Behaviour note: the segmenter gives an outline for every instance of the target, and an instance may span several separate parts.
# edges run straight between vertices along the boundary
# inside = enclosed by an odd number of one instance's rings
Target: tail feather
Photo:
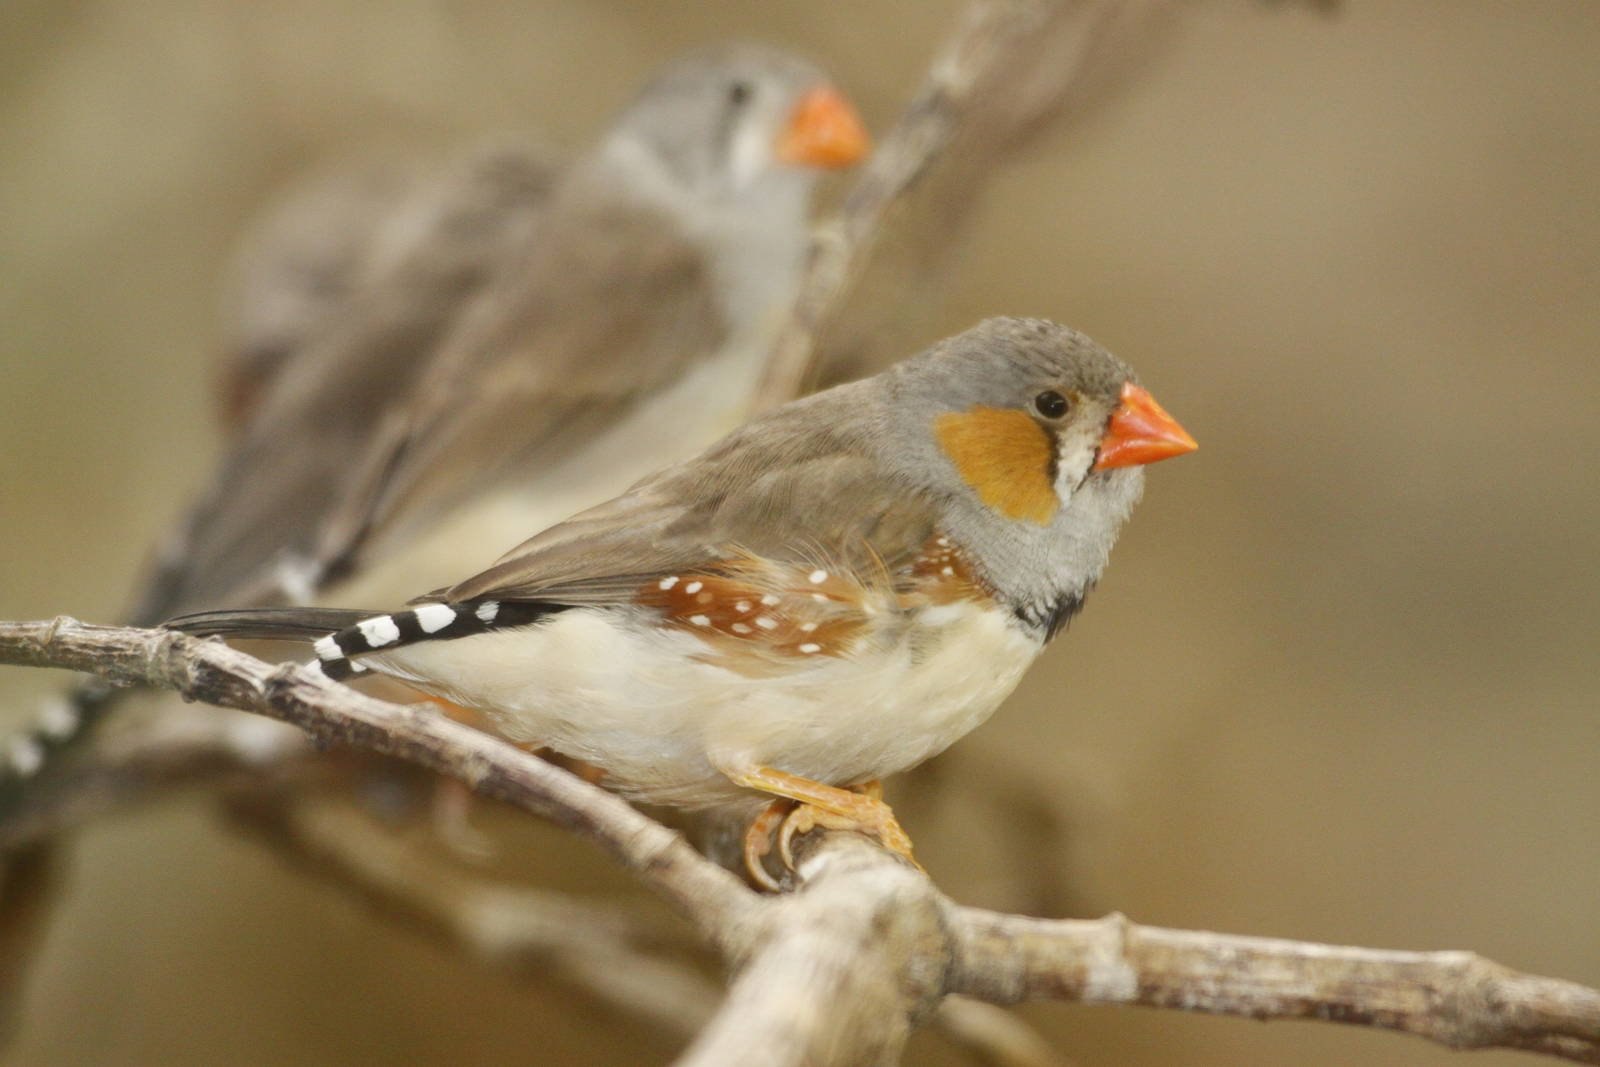
[[[504,601],[484,599],[454,603],[436,602],[418,604],[414,609],[385,614],[350,609],[272,608],[197,613],[168,621],[164,626],[185,632],[241,638],[272,639],[317,638],[313,645],[321,670],[331,678],[344,679],[365,669],[356,658],[367,653],[387,651],[422,641],[455,639],[496,630],[529,625],[570,605],[541,601]]]
[[[173,618],[161,624],[164,628],[189,633],[245,639],[289,640],[312,638],[351,627],[378,614],[370,610],[299,607],[275,607],[197,612]]]

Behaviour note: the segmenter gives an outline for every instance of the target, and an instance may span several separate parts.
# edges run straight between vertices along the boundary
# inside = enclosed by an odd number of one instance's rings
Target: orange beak
[[[1148,391],[1130,382],[1123,386],[1119,406],[1112,415],[1107,431],[1100,444],[1094,471],[1146,464],[1191,452],[1198,447],[1196,441],[1159,405]]]
[[[786,164],[831,169],[847,167],[862,159],[870,149],[870,138],[855,109],[837,89],[824,85],[808,91],[796,104],[776,148],[777,158]]]

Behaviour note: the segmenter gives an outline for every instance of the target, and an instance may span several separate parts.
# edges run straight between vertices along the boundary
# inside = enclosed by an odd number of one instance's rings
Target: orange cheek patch
[[[1050,521],[1060,504],[1050,477],[1055,446],[1049,433],[1026,413],[1018,410],[976,406],[965,412],[941,414],[935,421],[935,437],[962,477],[987,507],[1010,519],[1043,525]]]

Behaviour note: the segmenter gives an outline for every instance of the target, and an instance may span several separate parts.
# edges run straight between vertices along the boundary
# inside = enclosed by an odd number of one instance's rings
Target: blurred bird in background
[[[695,451],[738,422],[797,282],[807,242],[813,190],[820,173],[856,163],[869,141],[854,108],[814,65],[772,49],[736,44],[688,54],[653,77],[592,149],[564,165],[526,142],[499,143],[437,168],[379,167],[314,186],[274,215],[241,260],[234,305],[238,323],[221,372],[224,416],[237,428],[215,476],[163,546],[129,620],[142,625],[206,606],[402,596],[478,562],[485,565],[527,533],[620,490],[647,469]],[[91,683],[49,709],[36,728],[10,741],[4,773],[22,780],[105,712],[109,692]]]

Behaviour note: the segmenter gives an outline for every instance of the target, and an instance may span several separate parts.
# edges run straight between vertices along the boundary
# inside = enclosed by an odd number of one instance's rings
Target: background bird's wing
[[[511,254],[529,241],[548,200],[553,164],[548,154],[518,141],[486,147],[446,167],[429,181],[416,181],[385,218],[360,220],[321,252],[323,267],[343,276],[314,308],[302,299],[295,332],[278,334],[279,349],[273,359],[238,364],[233,391],[261,392],[235,402],[247,421],[194,506],[169,536],[132,616],[135,622],[152,623],[175,613],[229,600],[251,602],[271,597],[273,568],[284,554],[308,555],[349,467],[395,402],[411,393],[444,336],[490,279],[503,271]],[[316,261],[318,250],[298,245],[290,232],[276,239],[283,255]],[[319,200],[316,210],[288,214],[296,228],[332,207]],[[284,274],[264,266],[262,286]],[[377,210],[364,201],[358,211]]]
[[[863,579],[895,569],[920,549],[934,530],[937,501],[888,480],[873,452],[862,389],[850,385],[781,410],[736,432],[703,455],[645,479],[627,493],[549,529],[521,545],[488,570],[434,595],[449,600],[534,599],[572,604],[618,603],[629,599],[647,582],[675,574],[724,572],[753,557],[806,570],[818,567]]]
[[[378,540],[404,537],[422,520],[496,483],[542,467],[576,442],[594,436],[718,349],[727,337],[705,260],[669,218],[623,193],[613,194],[579,174],[516,264],[495,280],[445,342],[408,403],[389,413],[385,424],[356,460],[341,490],[340,505],[324,524],[316,555],[317,566],[335,573],[349,567]]]
[[[351,305],[356,293],[372,282],[368,261],[382,231],[391,223],[426,177],[422,160],[384,157],[345,166],[299,181],[254,224],[236,253],[223,286],[223,338],[217,371],[220,416],[225,429],[233,433],[248,423],[286,362]]]

